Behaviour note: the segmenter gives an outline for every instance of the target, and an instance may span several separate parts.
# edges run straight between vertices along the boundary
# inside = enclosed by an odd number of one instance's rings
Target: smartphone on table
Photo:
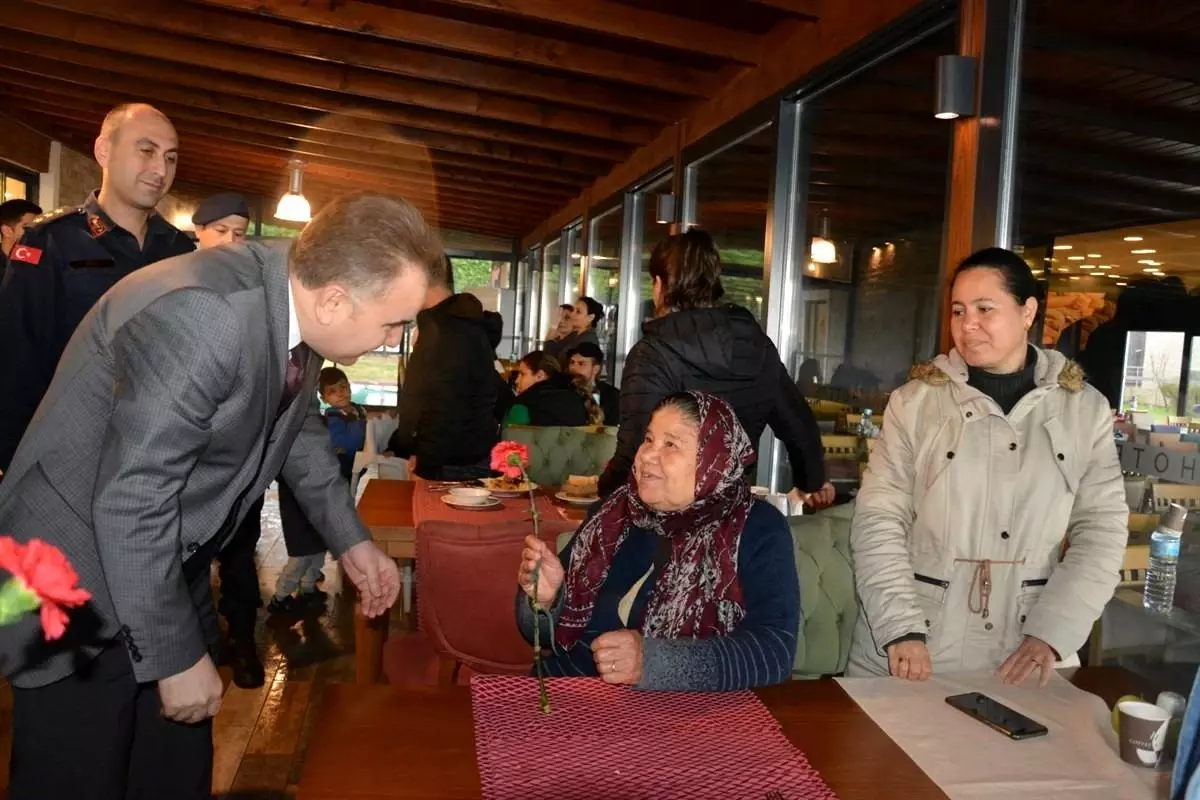
[[[982,693],[975,692],[947,697],[946,702],[953,707],[1015,740],[1024,740],[1046,735],[1049,731],[1045,726],[1019,713]]]

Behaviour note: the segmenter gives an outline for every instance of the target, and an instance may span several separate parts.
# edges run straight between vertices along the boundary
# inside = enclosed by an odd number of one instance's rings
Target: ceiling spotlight
[[[1148,254],[1152,254],[1156,253],[1156,249],[1145,248],[1143,249],[1137,249],[1131,250],[1131,253],[1139,255]]]
[[[1118,286],[1126,286],[1129,284],[1128,283],[1124,281],[1120,281],[1115,284]]]
[[[1133,235],[1123,237],[1125,242],[1137,242],[1143,240],[1143,236]]]
[[[1052,247],[1055,250],[1069,250],[1073,249],[1073,245],[1056,245]]]
[[[1057,271],[1061,273],[1065,273],[1070,271],[1070,267],[1059,267]]]
[[[1143,269],[1143,272],[1148,273],[1154,273],[1159,271],[1157,267],[1148,267]]]
[[[1145,265],[1151,265],[1153,266],[1159,263],[1152,259],[1141,259],[1137,263]]]
[[[1086,260],[1086,256],[1069,256],[1067,260],[1076,261],[1082,261]]]
[[[1102,258],[1102,255],[1100,254],[1089,253],[1087,256],[1089,258],[1095,258],[1097,259]]]
[[[949,120],[961,118],[975,116],[976,61],[973,57],[958,55],[942,55],[937,59],[935,118]]]
[[[1102,272],[1092,272],[1089,276],[1096,277],[1105,277],[1106,274]]]
[[[1095,268],[1102,270],[1107,270],[1111,269],[1111,266],[1107,265],[1099,265]]]
[[[1081,279],[1080,276],[1071,276],[1070,275],[1069,280],[1073,281],[1077,281]]]

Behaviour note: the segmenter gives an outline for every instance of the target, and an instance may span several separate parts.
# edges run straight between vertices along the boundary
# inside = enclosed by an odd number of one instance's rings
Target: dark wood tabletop
[[[470,694],[468,687],[418,688],[339,684],[327,686],[307,753],[297,796],[303,800],[479,800],[481,791],[475,752]],[[887,735],[832,681],[796,681],[757,692],[785,732],[841,798],[905,797],[914,800],[946,797]]]
[[[306,800],[479,800],[481,791],[476,762],[470,694],[468,687],[420,688],[334,684],[326,687],[305,760],[297,797]],[[943,799],[945,795],[833,680],[793,682],[756,691],[788,737],[843,800],[897,797],[908,800]],[[1120,668],[1084,668],[1068,675],[1076,685],[1103,698],[1110,705],[1121,695],[1154,692],[1154,688]]]

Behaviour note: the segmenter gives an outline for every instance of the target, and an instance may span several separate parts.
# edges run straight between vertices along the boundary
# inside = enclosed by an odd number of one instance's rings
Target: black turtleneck
[[[1029,345],[1024,366],[1018,372],[1007,374],[992,373],[980,368],[968,366],[968,384],[995,400],[1005,414],[1009,414],[1018,401],[1036,386],[1034,375],[1037,359],[1037,351]]]

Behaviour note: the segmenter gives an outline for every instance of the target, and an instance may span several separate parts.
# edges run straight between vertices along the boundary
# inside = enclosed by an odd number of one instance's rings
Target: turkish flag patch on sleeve
[[[11,261],[27,263],[33,265],[39,264],[42,254],[42,249],[24,245],[18,245],[13,248],[10,255]]]

